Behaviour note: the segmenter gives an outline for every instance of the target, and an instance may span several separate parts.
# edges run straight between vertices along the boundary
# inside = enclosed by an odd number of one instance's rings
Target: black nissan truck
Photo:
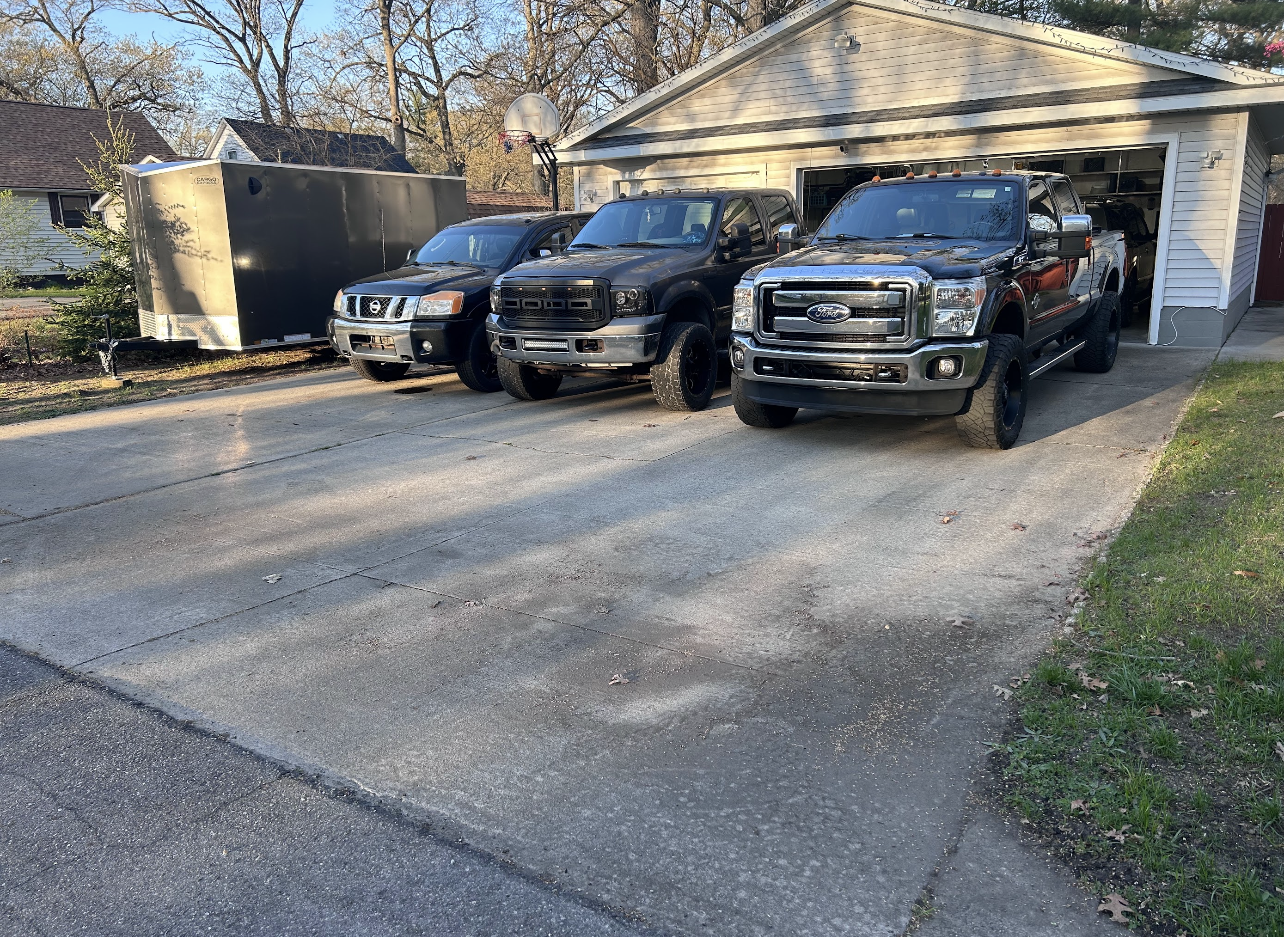
[[[586,213],[538,213],[486,217],[445,227],[417,251],[413,251],[402,267],[352,283],[336,294],[332,316],[327,319],[327,333],[334,350],[348,358],[359,375],[373,381],[393,381],[404,376],[412,364],[452,363],[464,384],[475,391],[494,392],[501,388],[483,324],[488,310],[488,291],[496,275],[523,261],[559,253],[591,216]]]
[[[874,181],[846,193],[804,247],[793,229],[780,231],[782,257],[749,271],[735,289],[731,347],[733,405],[740,419],[750,426],[780,428],[792,422],[799,408],[873,414],[954,415],[961,439],[973,446],[1006,450],[1016,442],[1023,422],[1031,379],[1070,357],[1081,371],[1106,372],[1114,365],[1120,333],[1120,291],[1127,265],[1122,233],[1095,230],[1068,176],[1008,171],[953,172]]]
[[[609,374],[629,380],[649,380],[658,403],[672,410],[699,410],[708,405],[731,328],[732,290],[747,269],[776,256],[779,230],[797,224],[793,196],[782,190],[674,190],[621,197],[599,208],[563,253],[519,265],[495,280],[487,324],[502,386],[516,398],[530,400],[554,397],[566,372]]]

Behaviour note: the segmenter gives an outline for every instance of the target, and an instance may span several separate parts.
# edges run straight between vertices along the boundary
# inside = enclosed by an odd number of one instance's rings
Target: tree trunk
[[[629,15],[629,31],[633,54],[632,82],[634,94],[641,94],[656,86],[660,82],[658,60],[660,0],[633,0]]]
[[[399,92],[399,80],[396,61],[396,49],[392,35],[391,20],[391,0],[377,0],[386,71],[390,122],[392,126],[392,142],[395,149],[403,155],[406,151],[406,135],[400,107]]]
[[[1141,43],[1141,21],[1143,13],[1142,4],[1142,0],[1128,0],[1129,11],[1130,15],[1126,29],[1126,39],[1132,43]]]

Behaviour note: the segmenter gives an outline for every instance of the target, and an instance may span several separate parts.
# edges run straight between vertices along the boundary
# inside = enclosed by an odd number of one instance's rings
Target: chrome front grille
[[[393,321],[402,319],[405,311],[406,296],[350,295],[345,296],[345,316],[352,319]]]
[[[606,290],[603,286],[587,285],[560,286],[556,285],[524,285],[520,286],[502,286],[500,292],[502,316],[519,324],[531,323],[541,327],[560,326],[568,328],[599,327],[609,319]]]
[[[917,293],[914,282],[846,280],[803,280],[799,279],[759,285],[759,338],[770,343],[841,348],[859,345],[880,346],[909,344],[915,338],[915,316]],[[846,307],[846,318],[839,321],[817,321],[807,313],[817,305]]]

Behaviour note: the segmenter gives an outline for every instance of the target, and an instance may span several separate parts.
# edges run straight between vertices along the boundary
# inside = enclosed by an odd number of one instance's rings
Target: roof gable
[[[362,168],[393,172],[417,173],[416,169],[383,136],[270,125],[225,117],[223,123],[259,161],[345,168]],[[220,141],[227,135],[220,131],[214,139]]]
[[[122,122],[135,138],[134,158],[139,161],[149,154],[163,159],[177,158],[172,149],[142,114],[7,101],[0,101],[0,189],[86,190],[90,184],[81,163],[96,163],[100,155],[97,141],[109,137],[108,117],[114,122]]]
[[[566,138],[558,148],[575,149],[591,138],[660,130],[667,126],[702,127],[766,119],[768,114],[821,115],[840,110],[875,109],[911,104],[956,102],[1060,88],[1136,87],[1151,82],[1194,78],[1236,84],[1277,83],[1280,76],[1225,66],[1205,60],[921,0],[818,0],[664,83]],[[835,39],[848,34],[862,44],[859,52],[835,48]]]

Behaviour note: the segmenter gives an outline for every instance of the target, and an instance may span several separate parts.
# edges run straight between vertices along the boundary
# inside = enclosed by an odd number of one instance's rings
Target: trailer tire
[[[531,366],[500,357],[496,361],[498,378],[504,390],[517,399],[530,401],[548,399],[555,396],[563,378],[562,372],[543,373]]]
[[[474,391],[485,393],[492,393],[504,389],[498,374],[496,357],[491,350],[484,322],[481,322],[473,332],[468,344],[467,357],[455,365],[456,372],[463,384]]]
[[[398,380],[405,376],[409,368],[409,364],[400,362],[385,362],[353,357],[351,361],[353,368],[362,377],[373,382],[388,382]]]
[[[789,425],[796,416],[799,408],[758,403],[752,400],[745,391],[744,381],[734,372],[731,377],[732,397],[733,407],[740,420],[747,425],[758,428],[782,428]]]
[[[1117,293],[1110,292],[1102,295],[1095,310],[1078,336],[1086,342],[1085,347],[1074,355],[1074,363],[1077,370],[1090,373],[1105,373],[1111,370],[1115,362],[1119,345],[1121,321],[1120,298]]]
[[[713,394],[717,378],[718,358],[714,336],[704,324],[695,322],[677,322],[666,326],[662,334],[658,354],[650,370],[653,392],[658,403],[664,408],[675,411],[698,411],[706,408]]]
[[[978,383],[969,393],[969,404],[955,419],[957,432],[962,440],[971,447],[1004,450],[1011,448],[1019,436],[1025,415],[1030,381],[1024,345],[1020,337],[1006,334],[994,334],[989,337],[989,345]]]

